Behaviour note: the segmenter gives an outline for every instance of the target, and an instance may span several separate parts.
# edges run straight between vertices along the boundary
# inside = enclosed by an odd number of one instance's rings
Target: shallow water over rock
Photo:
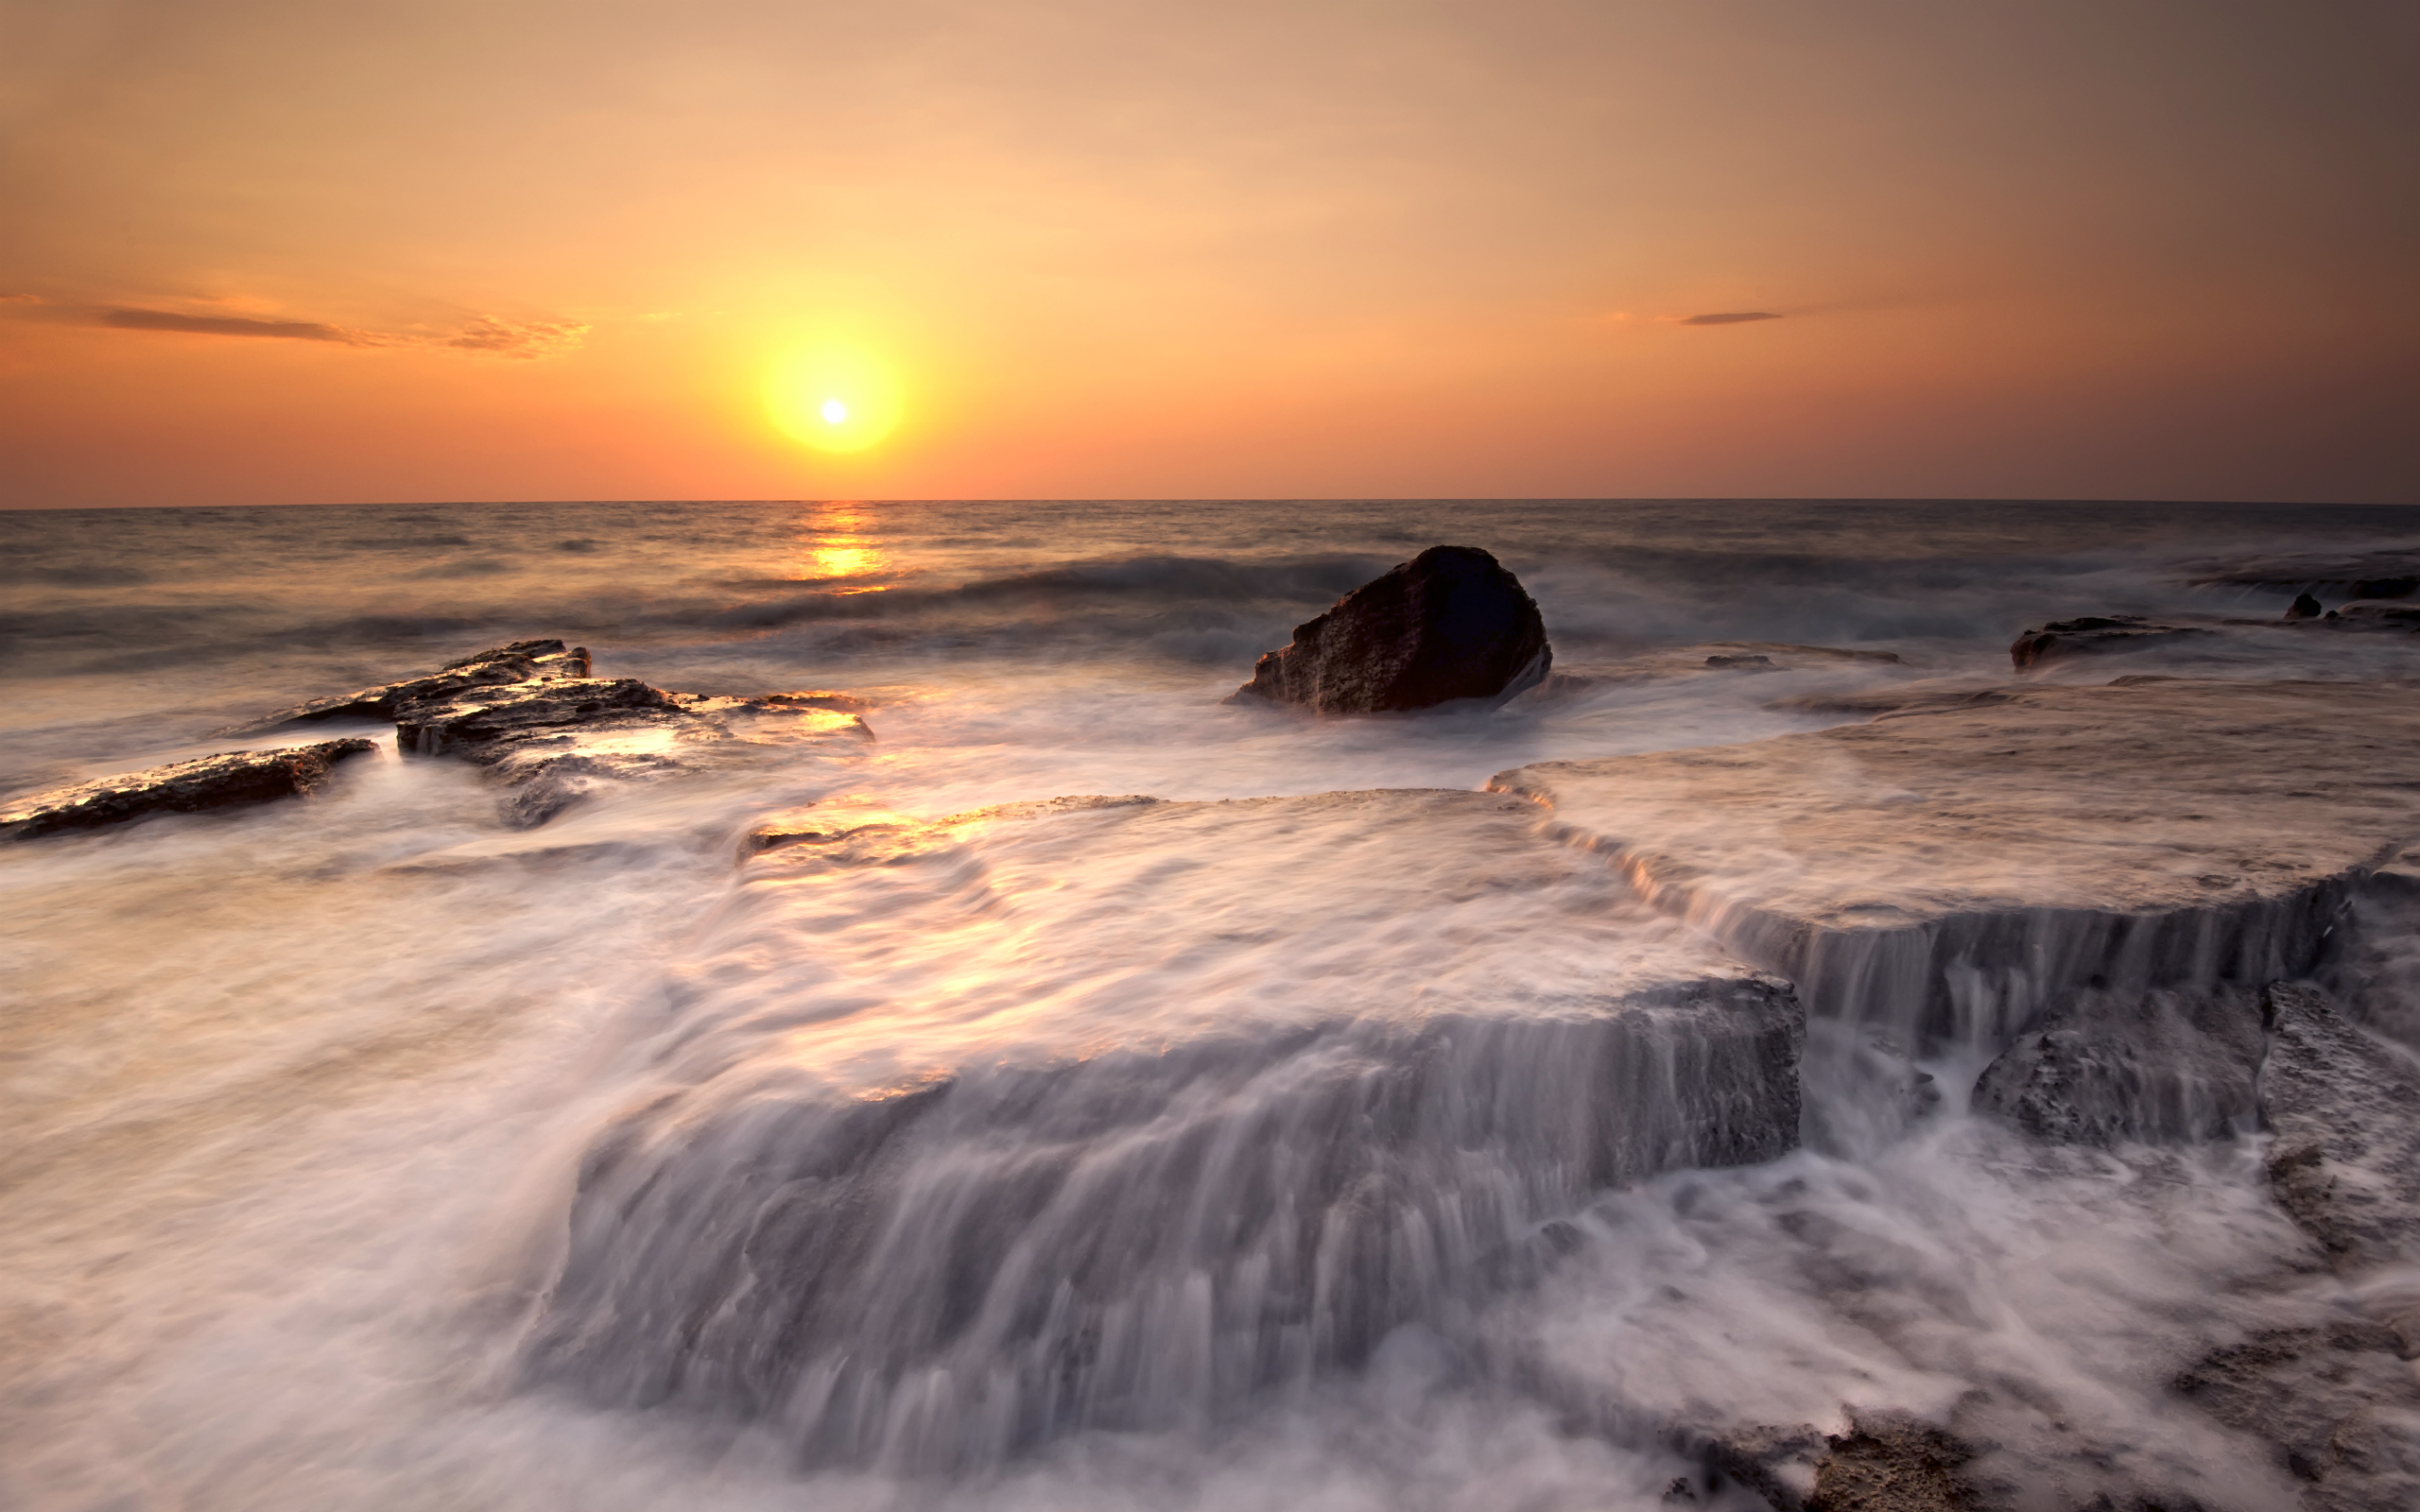
[[[2310,549],[2315,515],[2133,524],[2053,506],[1990,519],[1876,507],[1749,507],[1699,516],[1504,506],[1491,545],[1537,594],[1564,675],[1494,713],[1311,722],[1218,702],[1283,628],[1430,539],[1465,539],[1469,506],[1366,511],[815,506],[527,512],[304,511],[123,525],[139,578],[72,573],[89,520],[10,560],[62,565],[16,607],[43,659],[0,702],[22,789],[195,755],[227,723],[533,633],[578,633],[599,679],[697,691],[717,736],[648,782],[607,782],[536,829],[510,828],[476,767],[372,752],[310,802],[145,821],[0,852],[0,1075],[15,1122],[0,1178],[0,1502],[27,1507],[1441,1508],[1826,1505],[1877,1478],[1983,1507],[2394,1505],[2411,1468],[2401,1082],[2416,996],[2407,636],[2232,631],[2015,677],[2004,650],[2019,627],[2085,614],[2277,618],[2297,587],[2187,580],[2232,529],[2248,558]],[[873,705],[878,742],[837,730],[863,702],[744,707],[769,688],[839,688]],[[528,573],[489,539],[596,543]],[[2340,556],[2402,548],[2381,524],[2348,521]],[[380,583],[391,620],[336,611]]]

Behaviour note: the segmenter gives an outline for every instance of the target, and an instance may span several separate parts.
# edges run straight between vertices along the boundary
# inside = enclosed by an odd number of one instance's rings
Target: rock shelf
[[[273,749],[223,752],[34,795],[17,800],[0,816],[0,834],[22,839],[103,827],[164,813],[195,813],[252,805],[307,794],[323,784],[338,763],[374,749],[374,742],[356,738]]]

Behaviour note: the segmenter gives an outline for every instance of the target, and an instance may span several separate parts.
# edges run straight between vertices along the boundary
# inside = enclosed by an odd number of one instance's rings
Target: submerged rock
[[[2009,649],[2013,664],[2019,671],[2066,660],[2136,651],[2179,642],[2213,638],[2217,632],[2205,627],[2159,624],[2136,615],[2084,616],[2023,630]]]
[[[2314,1512],[2405,1512],[2420,1503],[2420,1385],[2391,1331],[2373,1322],[2346,1319],[2316,1327],[2268,1330],[2209,1354],[2177,1376],[2171,1389],[2218,1421],[2273,1446],[2277,1463],[2307,1486],[2301,1502]]]
[[[2040,1028],[2023,1035],[1989,1066],[1975,1087],[1974,1107],[2007,1118],[2032,1136],[2057,1143],[2108,1145],[2130,1141],[2194,1141],[2250,1131],[2258,1119],[2255,1087],[2264,1051],[2259,991],[2238,983],[2187,991],[2163,989],[2118,994],[2087,988],[2071,991],[2051,1005]]]
[[[1465,698],[1502,702],[1546,679],[1552,657],[1538,607],[1514,576],[1482,549],[1438,545],[1348,594],[1327,611],[1296,627],[1291,644],[1258,659],[1252,679],[1234,696],[1304,707],[1323,714],[1409,712]]]
[[[104,826],[161,813],[194,813],[259,803],[306,794],[325,782],[337,763],[376,748],[368,739],[351,739],[268,750],[225,752],[51,791],[21,799],[0,814],[0,833],[23,838]]]
[[[2420,1066],[2342,1017],[2324,994],[2308,987],[2279,984],[2267,992],[2272,1040],[2260,1084],[2260,1111],[2275,1137],[2267,1158],[2272,1185],[2282,1206],[2339,1265],[2420,1264]],[[2420,1311],[2406,1320],[2415,1347],[2420,1347]]]

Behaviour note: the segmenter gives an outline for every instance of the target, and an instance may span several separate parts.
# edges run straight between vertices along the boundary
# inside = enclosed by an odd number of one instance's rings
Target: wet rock
[[[807,1462],[954,1471],[1002,1461],[1084,1429],[1152,1431],[1233,1420],[1320,1378],[1360,1371],[1407,1322],[1448,1335],[1572,1247],[1571,1214],[1590,1194],[1661,1171],[1771,1160],[1797,1140],[1799,1015],[1788,988],[1651,914],[1596,861],[1541,836],[1530,804],[1484,793],[1393,791],[1204,803],[1094,796],[901,823],[844,802],[768,822],[797,840],[751,860],[690,1022],[715,1025],[719,1003],[747,1010],[666,1050],[668,1096],[601,1129],[583,1169],[562,1264],[531,1347],[533,1371],[607,1402],[674,1401],[729,1417],[769,1418]],[[1013,1026],[949,1059],[866,1051],[863,1004],[931,996],[934,1012],[994,1014]],[[857,955],[831,920],[878,893],[888,919],[932,949]],[[1170,980],[1149,963],[1212,955],[1223,964],[1207,979]],[[928,1393],[941,1376],[985,1382],[981,1398]],[[781,885],[804,873],[867,888]],[[1514,962],[1534,991],[1505,991]]]
[[[2373,863],[2420,832],[2420,706],[2406,688],[2353,683],[2176,680],[2125,687],[2027,687],[1988,707],[1957,708],[1726,747],[1538,765],[1497,775],[1489,785],[1540,801],[1558,833],[1612,859],[1658,905],[1708,928],[1740,955],[1792,978],[1815,1015],[1883,1026],[1922,1057],[1943,1043],[2002,1047],[2031,1027],[2059,992],[2095,985],[2118,993],[2295,979],[2313,969]]]
[[[444,664],[435,672],[347,694],[307,701],[233,729],[227,733],[245,733],[300,723],[315,723],[342,718],[392,720],[411,705],[441,703],[474,689],[521,682],[543,677],[587,678],[593,667],[586,647],[568,647],[559,639],[521,641],[484,650]]]
[[[1514,576],[1483,549],[1438,545],[1350,593],[1325,612],[1296,627],[1289,645],[1260,657],[1251,680],[1233,696],[1297,706],[1325,714],[1407,712],[1468,698],[1501,702],[1541,681],[1549,671],[1552,657],[1538,607]]]
[[[351,739],[268,750],[225,752],[43,793],[21,799],[0,814],[0,833],[24,838],[105,826],[161,813],[193,813],[254,804],[308,793],[324,782],[337,763],[376,748],[370,739]]]
[[[2389,577],[2364,578],[2353,583],[2349,596],[2355,599],[2392,599],[2408,597],[2420,589],[2420,576],[2396,576]]]
[[[2272,1040],[2260,1085],[2260,1111],[2275,1136],[2267,1157],[2272,1187],[2282,1206],[2341,1268],[2420,1263],[2420,1065],[2344,1019],[2324,994],[2311,987],[2278,984],[2266,993]],[[2420,1342],[2420,1316],[2405,1325]]]
[[[2323,607],[2320,601],[2310,593],[2307,592],[2298,594],[2282,617],[2288,620],[2309,620],[2319,618],[2323,612]]]
[[[2039,1028],[2021,1037],[1989,1066],[1975,1087],[1973,1106],[2009,1119],[2034,1137],[2056,1143],[2104,1146],[2129,1141],[2196,1141],[2248,1131],[2258,1118],[2255,1086],[2264,1049],[2259,990],[2237,984],[2192,991],[2154,990],[2141,995],[2074,989],[2055,1001]]]
[[[451,697],[412,700],[396,720],[398,748],[406,753],[426,756],[453,755],[488,765],[531,739],[545,739],[574,729],[595,730],[601,726],[666,726],[678,723],[684,713],[663,691],[634,679],[548,677],[470,689]]]
[[[499,807],[507,822],[526,828],[544,822],[592,793],[633,780],[696,769],[747,746],[870,740],[873,733],[859,715],[869,703],[846,694],[810,689],[738,697],[668,692],[631,679],[596,679],[589,651],[552,638],[515,642],[472,653],[430,673],[282,710],[242,729],[260,729],[344,718],[393,719],[399,750],[406,755],[456,758],[485,768],[508,789]]]
[[[2346,1319],[2317,1327],[2263,1331],[2239,1344],[2215,1350],[2176,1377],[2172,1390],[2222,1423],[2273,1446],[2277,1463],[2307,1486],[2301,1503],[2314,1512],[2404,1512],[2420,1503],[2420,1385],[2410,1364],[2399,1358],[2397,1335],[2372,1321]]]
[[[1976,1456],[1975,1451],[1938,1427],[1898,1415],[1876,1414],[1857,1417],[1848,1433],[1828,1439],[1828,1451],[1817,1466],[1815,1488],[1805,1503],[1806,1512],[1968,1512],[1984,1504],[1964,1469]]]
[[[830,706],[845,695],[781,694],[747,698],[666,692],[635,679],[541,677],[522,682],[466,690],[448,700],[406,704],[397,720],[398,748],[410,755],[458,758],[489,769],[509,790],[499,805],[506,821],[524,828],[540,824],[590,795],[620,783],[693,770],[730,755],[738,746],[869,741],[873,733],[861,718]]]
[[[1729,1428],[1716,1433],[1682,1433],[1677,1443],[1683,1452],[1695,1454],[1705,1464],[1708,1486],[1719,1491],[1726,1483],[1736,1483],[1754,1492],[1778,1512],[1804,1512],[1818,1482],[1818,1466],[1828,1447],[1825,1435],[1809,1423],[1786,1426],[1754,1424]]]
[[[2135,615],[2086,616],[2053,622],[2022,632],[2010,647],[2011,662],[2019,672],[2050,663],[2087,657],[2127,653],[2179,642],[2210,639],[2217,633],[2209,628],[2161,624]]]
[[[1759,654],[1719,654],[1707,656],[1704,662],[1706,667],[1753,670],[1774,670],[1776,665],[1770,656]]]
[[[2329,611],[2320,622],[2340,629],[2360,631],[2408,631],[2420,629],[2420,607],[2370,603],[2348,603],[2340,610]]]

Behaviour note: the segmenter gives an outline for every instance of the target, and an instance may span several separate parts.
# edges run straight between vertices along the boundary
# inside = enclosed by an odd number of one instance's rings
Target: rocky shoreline
[[[217,732],[222,736],[253,736],[296,727],[353,721],[391,721],[399,756],[457,759],[481,768],[501,789],[499,815],[515,829],[538,826],[592,794],[623,783],[700,769],[748,745],[851,743],[873,740],[864,698],[828,691],[801,691],[739,697],[671,692],[631,679],[596,679],[589,650],[549,639],[514,642],[471,654],[428,673],[295,705]],[[332,743],[225,753],[28,796],[0,816],[0,833],[28,838],[168,813],[198,813],[300,796],[321,784],[334,762],[374,749],[376,742],[358,737]]]

